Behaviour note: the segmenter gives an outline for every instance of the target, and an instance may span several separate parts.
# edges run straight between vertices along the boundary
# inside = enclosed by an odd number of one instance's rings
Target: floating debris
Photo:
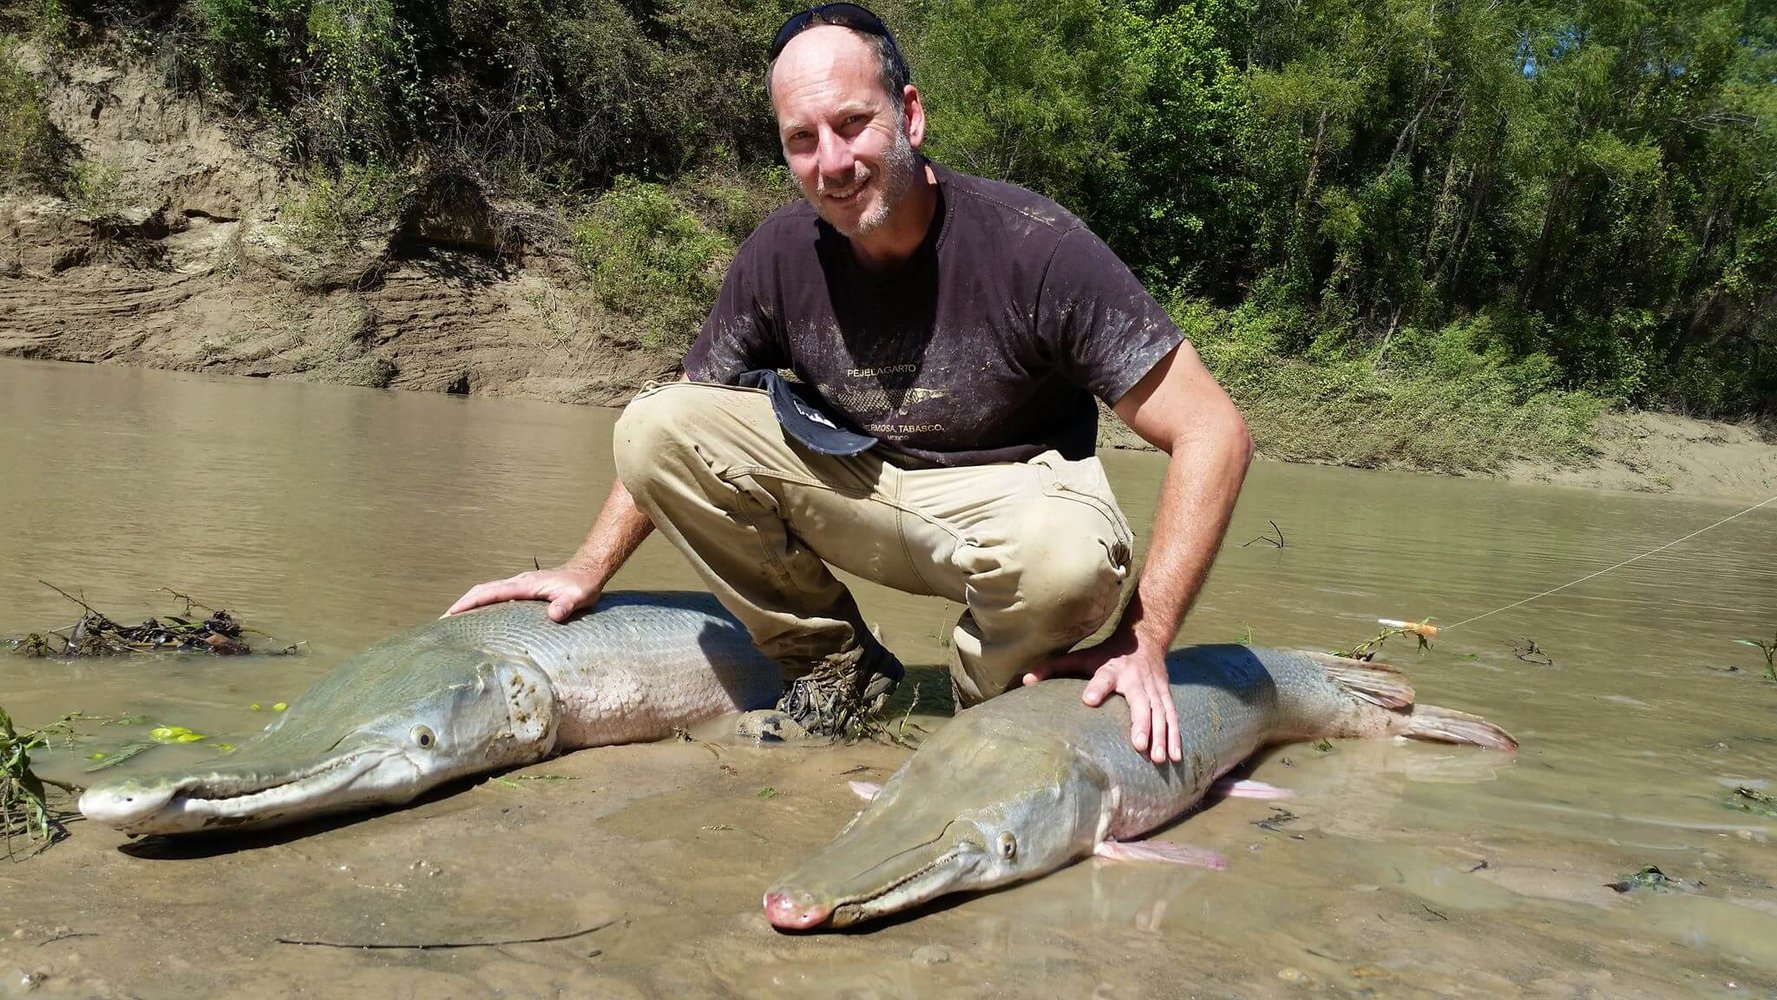
[[[1275,539],[1263,534],[1252,539],[1242,545],[1243,548],[1260,541],[1270,544],[1279,549],[1286,547],[1284,535],[1281,529],[1274,520],[1268,520],[1267,522],[1276,535]]]
[[[244,626],[225,609],[208,607],[181,593],[161,588],[185,604],[182,613],[158,615],[137,625],[123,625],[61,588],[40,580],[39,582],[79,605],[84,613],[74,625],[32,633],[2,642],[19,655],[58,659],[163,653],[204,653],[214,655],[239,655],[255,652],[245,637],[248,632],[269,639],[266,633]],[[299,651],[301,644],[278,645],[271,642],[269,652],[290,655]]]
[[[1551,667],[1555,665],[1553,659],[1542,649],[1537,641],[1531,637],[1525,636],[1514,642],[1507,643],[1512,649],[1515,657],[1520,661],[1544,667]]]
[[[1735,788],[1728,801],[1723,804],[1728,808],[1761,816],[1777,817],[1777,797],[1747,786],[1740,786]]]
[[[1637,890],[1678,890],[1694,892],[1702,889],[1705,884],[1697,880],[1677,878],[1666,875],[1659,867],[1650,864],[1641,866],[1638,871],[1615,882],[1604,884],[1618,893],[1626,893]]]
[[[1764,657],[1766,662],[1766,675],[1769,680],[1777,681],[1777,634],[1769,643],[1756,639],[1742,639],[1734,640],[1736,643],[1758,649]]]
[[[1419,622],[1380,618],[1376,620],[1383,628],[1375,637],[1349,649],[1329,651],[1334,655],[1367,662],[1371,661],[1387,639],[1395,636],[1412,635],[1416,640],[1419,651],[1431,648],[1430,640],[1438,635],[1440,629],[1432,623],[1437,619],[1429,617]]]

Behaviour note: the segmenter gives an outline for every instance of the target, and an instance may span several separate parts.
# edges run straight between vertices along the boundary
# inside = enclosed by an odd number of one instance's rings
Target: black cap
[[[819,454],[834,456],[851,456],[859,454],[879,443],[877,438],[846,428],[805,396],[813,394],[804,387],[794,387],[774,371],[761,369],[744,372],[736,378],[736,385],[765,389],[769,395],[775,415],[784,431],[807,448]]]

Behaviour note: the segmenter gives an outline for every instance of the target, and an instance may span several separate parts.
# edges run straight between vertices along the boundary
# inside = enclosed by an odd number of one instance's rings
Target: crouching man
[[[1102,241],[1056,203],[1014,186],[964,175],[921,157],[926,111],[888,28],[863,7],[837,2],[792,16],[773,41],[767,81],[784,155],[805,199],[770,216],[738,250],[716,304],[684,362],[686,380],[644,390],[615,429],[616,483],[582,548],[564,565],[473,587],[450,612],[508,599],[548,599],[556,621],[589,604],[652,528],[660,528],[787,678],[779,712],[813,733],[837,733],[888,695],[903,668],[871,635],[833,567],[911,593],[942,597],[967,607],[953,630],[951,674],[960,707],[1053,675],[1090,677],[1084,700],[1096,706],[1114,692],[1129,700],[1132,744],[1156,762],[1180,759],[1178,725],[1162,659],[1215,558],[1252,450],[1242,417],[1165,313]],[[1116,627],[1102,643],[1069,653],[1115,612],[1131,566],[1132,534],[1095,457],[1096,398],[1169,457],[1144,569]]]

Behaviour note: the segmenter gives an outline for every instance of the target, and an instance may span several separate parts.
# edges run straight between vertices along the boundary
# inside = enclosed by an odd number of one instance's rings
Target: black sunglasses
[[[838,25],[885,40],[893,67],[901,80],[910,79],[909,71],[890,30],[879,17],[863,6],[852,3],[837,2],[818,5],[793,15],[785,21],[776,34],[768,51],[768,60],[775,61],[793,38],[811,27],[822,24]]]

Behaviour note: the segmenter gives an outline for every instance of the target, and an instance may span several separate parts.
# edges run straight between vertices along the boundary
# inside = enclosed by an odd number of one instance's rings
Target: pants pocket
[[[1031,460],[1033,464],[1049,470],[1044,482],[1045,492],[1050,496],[1087,505],[1102,514],[1109,524],[1118,549],[1116,561],[1126,566],[1133,546],[1133,533],[1128,521],[1117,502],[1099,459],[1095,457],[1072,461],[1062,458],[1058,452],[1049,451]]]

